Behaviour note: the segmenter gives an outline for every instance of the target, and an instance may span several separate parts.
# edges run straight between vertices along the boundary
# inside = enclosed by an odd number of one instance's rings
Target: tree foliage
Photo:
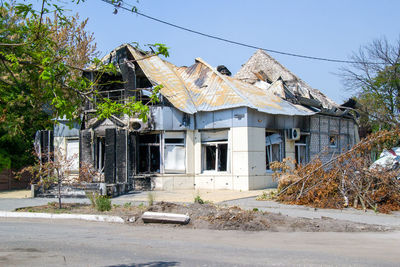
[[[353,54],[351,60],[357,62],[348,67],[341,69],[341,74],[347,88],[355,92],[358,102],[362,105],[361,112],[366,115],[362,116],[361,124],[374,130],[391,128],[400,124],[400,42],[400,36],[396,43],[391,43],[385,38],[377,39],[367,45],[360,48],[359,51]]]
[[[32,143],[35,132],[40,129],[51,128],[55,118],[65,118],[72,123],[79,120],[85,102],[93,101],[94,97],[101,97],[97,90],[103,74],[115,74],[118,70],[112,63],[106,64],[96,58],[96,47],[93,34],[84,30],[88,20],[80,21],[79,15],[69,16],[63,8],[57,4],[63,1],[53,0],[42,0],[39,11],[35,9],[30,1],[17,2],[13,1],[1,1],[0,12],[0,144],[0,169],[5,167],[16,169],[33,162],[32,152]],[[132,98],[125,100],[123,104],[104,99],[103,104],[98,107],[97,114],[100,118],[106,118],[112,115],[135,114],[146,121],[149,108],[145,105]],[[149,46],[156,55],[169,56],[168,49],[164,44],[157,43]],[[88,80],[83,74],[84,68],[90,65],[96,72],[96,80]],[[150,103],[157,101],[157,94],[161,85],[155,88]],[[81,0],[70,0],[76,3],[85,2]],[[116,6],[121,1],[112,1]]]
[[[87,20],[80,22],[78,16],[66,17],[59,6],[43,1],[41,11],[35,11],[31,4],[20,4],[13,2],[5,2],[0,8],[0,68],[0,167],[18,168],[32,161],[32,140],[37,129],[50,128],[52,116],[65,116],[72,121],[79,117],[79,108],[82,103],[82,95],[91,85],[80,76],[80,69],[87,65],[91,57],[96,55],[93,35],[85,31]]]

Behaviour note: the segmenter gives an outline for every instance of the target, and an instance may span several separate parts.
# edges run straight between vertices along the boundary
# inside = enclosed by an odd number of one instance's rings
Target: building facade
[[[119,70],[118,75],[102,77],[107,81],[117,81],[98,88],[99,93],[94,103],[88,103],[79,131],[66,131],[62,134],[63,124],[57,129],[55,146],[61,146],[70,154],[79,150],[78,164],[91,164],[100,174],[96,181],[117,187],[119,192],[136,189],[174,190],[179,189],[217,189],[250,190],[276,186],[277,182],[272,177],[270,163],[288,157],[296,160],[297,164],[306,164],[312,157],[319,156],[325,160],[352,147],[358,140],[357,126],[352,116],[318,91],[307,86],[304,82],[282,74],[272,78],[269,68],[282,73],[288,70],[277,70],[280,64],[276,66],[257,64],[266,60],[258,57],[265,55],[258,52],[252,57],[257,56],[256,64],[250,59],[234,78],[224,66],[213,68],[200,58],[196,59],[195,64],[189,67],[177,67],[153,54],[141,51],[129,45],[123,45],[112,51],[103,61],[115,63]],[[150,106],[149,120],[144,122],[136,117],[116,116],[101,120],[96,117],[96,102],[102,102],[101,96],[122,102],[131,95]],[[159,97],[161,102],[154,104],[148,103],[152,87],[163,84]],[[96,69],[86,72],[87,77],[97,77]]]

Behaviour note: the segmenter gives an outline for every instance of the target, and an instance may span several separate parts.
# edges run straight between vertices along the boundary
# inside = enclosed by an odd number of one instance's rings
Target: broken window
[[[220,172],[227,171],[228,163],[228,131],[216,131],[214,132],[202,132],[202,163],[204,171],[218,171]]]
[[[332,148],[336,148],[337,146],[337,140],[338,136],[336,135],[330,135],[329,138],[329,146]]]
[[[170,132],[166,132],[164,138],[164,169],[165,173],[184,173],[186,169],[185,168],[185,142],[184,133],[180,132],[176,133]]]
[[[149,134],[147,135],[139,135],[138,140],[138,144],[139,148],[138,155],[139,160],[138,165],[138,169],[139,173],[160,173],[160,134]]]
[[[301,140],[296,141],[295,146],[295,156],[296,164],[299,165],[305,165],[308,163],[307,150],[307,137],[304,135],[302,135],[300,139]]]
[[[271,167],[270,164],[275,161],[282,161],[283,156],[282,153],[283,144],[281,135],[277,133],[273,133],[267,132],[266,135],[266,169],[270,171]]]
[[[78,171],[79,169],[79,139],[67,139],[66,150],[66,155],[67,165],[69,166],[69,170],[72,171]]]

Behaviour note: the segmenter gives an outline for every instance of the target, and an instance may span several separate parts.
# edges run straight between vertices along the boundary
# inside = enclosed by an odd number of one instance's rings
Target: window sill
[[[200,173],[200,175],[224,175],[231,174],[230,172],[224,171],[202,171],[204,172]]]

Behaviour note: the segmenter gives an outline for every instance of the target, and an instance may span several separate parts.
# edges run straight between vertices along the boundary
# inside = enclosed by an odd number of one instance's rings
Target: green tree
[[[374,131],[381,129],[388,129],[399,126],[400,120],[400,36],[396,43],[391,43],[385,38],[377,39],[367,45],[360,48],[358,52],[353,53],[351,60],[357,62],[348,67],[341,69],[341,74],[347,88],[355,92],[355,97],[361,105],[359,109],[361,112],[361,125]]]
[[[51,116],[65,116],[71,120],[78,118],[82,97],[91,85],[81,77],[79,70],[89,63],[89,58],[95,55],[95,47],[92,34],[88,33],[84,29],[87,21],[79,22],[79,16],[65,17],[58,5],[53,5],[51,10],[49,4],[43,1],[42,9],[38,12],[33,9],[31,4],[18,4],[14,2],[5,2],[0,8],[0,67],[0,167],[19,168],[28,163],[32,163],[32,141],[36,130],[51,127]],[[53,20],[45,15],[53,15]]]
[[[103,73],[116,73],[116,68],[111,64],[104,64],[96,58],[96,48],[93,35],[85,30],[86,20],[80,23],[78,16],[68,16],[56,0],[42,0],[39,11],[35,10],[30,0],[19,3],[12,1],[1,2],[0,11],[0,138],[0,169],[5,167],[16,169],[34,162],[34,158],[31,152],[34,134],[38,130],[52,127],[52,118],[65,117],[71,122],[79,120],[83,105],[85,101],[92,101],[92,97],[97,94],[96,87]],[[131,115],[136,113],[145,120],[149,108],[131,98],[121,105],[105,99],[104,103],[98,111],[99,117],[108,117],[113,114],[127,113]],[[82,75],[83,69],[89,65],[96,69],[98,74],[95,81],[88,80]],[[155,44],[151,46],[157,50],[154,54],[162,54],[168,57],[168,49],[162,44]],[[82,0],[70,0],[78,3]]]

